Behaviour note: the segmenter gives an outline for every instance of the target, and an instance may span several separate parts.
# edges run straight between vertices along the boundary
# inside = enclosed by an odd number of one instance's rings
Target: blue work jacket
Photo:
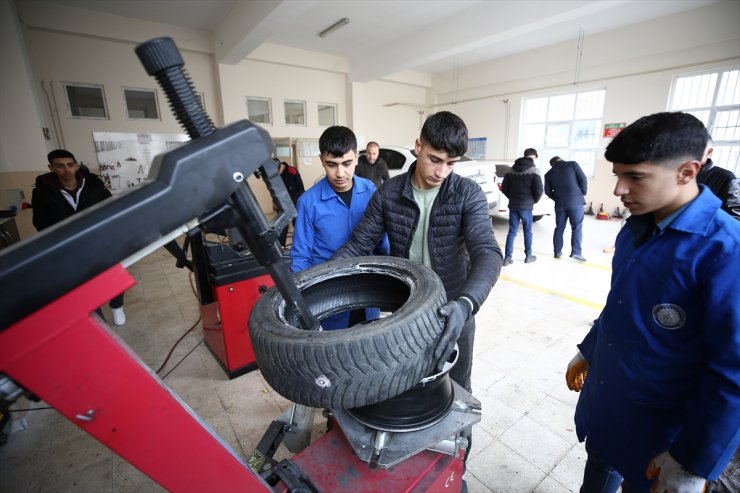
[[[589,363],[588,375],[577,405],[575,419],[579,441],[587,438],[593,452],[620,472],[630,484],[646,492],[650,486],[644,474],[651,459],[666,450],[683,466],[698,476],[714,479],[721,473],[740,443],[740,262],[740,224],[720,209],[722,203],[706,188],[701,185],[701,193],[663,230],[641,243],[636,241],[635,232],[646,226],[652,227],[652,215],[631,217],[617,237],[611,286],[604,311],[578,348]]]
[[[349,208],[332,188],[326,177],[323,178],[301,196],[298,200],[297,209],[298,213],[295,224],[291,252],[291,268],[294,273],[325,262],[351,237],[352,232],[362,216],[376,188],[372,181],[355,175],[353,179],[352,196]],[[327,329],[346,328],[350,313],[346,312],[322,321],[322,328]],[[387,236],[384,235],[375,253],[389,255],[389,246]],[[380,312],[376,309],[367,309],[367,320],[377,319]]]

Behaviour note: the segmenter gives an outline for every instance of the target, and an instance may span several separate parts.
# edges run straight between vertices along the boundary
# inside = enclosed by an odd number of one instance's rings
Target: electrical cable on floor
[[[201,320],[201,317],[199,316],[192,326],[175,342],[170,350],[161,366],[157,369],[155,373],[159,374],[163,369],[169,360],[172,354],[177,346],[198,324]],[[172,370],[181,364],[184,359],[195,350],[200,343],[204,341],[201,339],[196,346],[183,357],[163,378],[170,374]],[[191,271],[188,277],[191,289],[197,301],[198,298],[193,281],[193,272]]]
[[[167,378],[167,376],[171,373],[190,355],[204,340],[202,337],[199,342],[186,354],[176,363],[165,375],[161,377],[163,380]]]
[[[5,412],[11,413],[14,413],[30,411],[49,410],[54,408],[50,406],[46,407],[42,407],[23,409],[9,409]]]
[[[165,366],[179,343],[198,325],[201,320],[201,317],[198,317],[194,324],[176,341],[170,350],[161,366],[156,370],[157,375],[161,370],[162,371]],[[181,360],[176,364],[178,365],[183,361]],[[186,356],[190,354],[192,350],[186,354]]]

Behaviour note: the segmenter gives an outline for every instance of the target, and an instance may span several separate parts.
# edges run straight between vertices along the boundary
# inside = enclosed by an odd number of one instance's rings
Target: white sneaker
[[[113,308],[112,311],[113,319],[113,323],[117,326],[121,326],[125,324],[126,322],[126,317],[123,308]]]

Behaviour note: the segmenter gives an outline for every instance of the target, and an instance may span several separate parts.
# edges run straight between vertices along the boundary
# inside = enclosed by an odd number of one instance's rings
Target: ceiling
[[[582,28],[585,36],[708,5],[719,0],[599,0],[595,1],[557,0],[46,0],[57,4],[212,32],[215,47],[226,45],[223,50],[216,49],[217,58],[224,63],[237,63],[264,42],[344,57],[349,60],[351,80],[370,80],[403,70],[437,73],[560,42],[577,39]],[[317,34],[343,17],[351,18],[349,24],[322,39]]]

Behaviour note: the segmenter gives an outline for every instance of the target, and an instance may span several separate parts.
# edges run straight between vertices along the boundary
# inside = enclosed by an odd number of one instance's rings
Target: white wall
[[[43,108],[50,120],[53,111],[58,115],[59,129],[62,139],[57,144],[73,152],[78,160],[95,165],[97,161],[92,132],[180,133],[184,132],[173,116],[165,96],[153,78],[148,76],[134,52],[135,45],[129,42],[101,39],[35,29],[29,29],[26,36],[28,49],[36,80],[45,85],[50,94],[51,104]],[[109,119],[73,118],[70,112],[62,85],[63,82],[103,84]],[[185,67],[199,92],[204,92],[206,108],[218,124],[220,119],[218,91],[213,71],[213,56],[201,53],[182,51]],[[127,115],[122,91],[122,87],[156,89],[159,106],[160,120],[130,120]]]
[[[4,0],[0,5],[0,71],[0,173],[28,169],[43,169],[46,161],[46,154],[39,109],[33,90],[36,85],[28,65],[24,43],[13,3]],[[0,191],[11,186],[2,184]],[[0,199],[1,203],[4,199],[4,194]]]
[[[609,32],[589,35],[587,26],[578,84],[575,85],[576,41],[568,42],[461,69],[455,91],[451,72],[434,76],[430,97],[431,103],[440,105],[434,110],[446,109],[456,113],[467,122],[471,136],[487,138],[487,158],[513,160],[529,145],[519,139],[520,111],[523,97],[558,94],[594,88],[606,88],[606,95],[603,122],[631,122],[644,115],[666,110],[672,80],[676,75],[723,67],[740,66],[740,2],[729,0],[698,9]],[[603,151],[609,140],[602,139],[594,177],[590,179],[587,199],[597,206],[603,202],[609,211],[622,204],[612,194],[613,182],[610,164],[603,159]],[[507,115],[507,105],[512,110]]]

